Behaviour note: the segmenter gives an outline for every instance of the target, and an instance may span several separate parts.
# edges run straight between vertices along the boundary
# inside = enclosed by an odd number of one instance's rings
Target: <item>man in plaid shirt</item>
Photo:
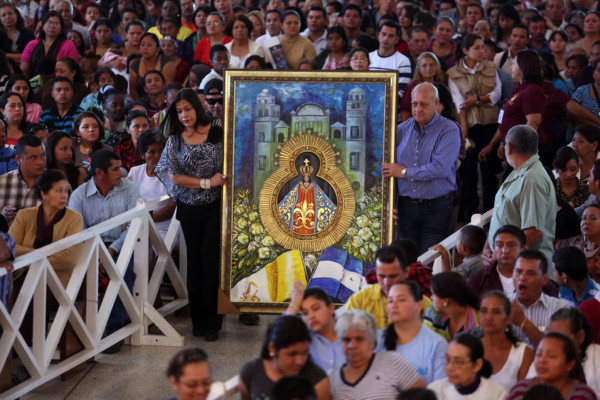
[[[46,155],[44,146],[40,138],[34,135],[25,135],[18,140],[15,149],[16,160],[19,166],[19,168],[0,176],[0,202],[1,212],[6,218],[10,225],[15,217],[18,210],[39,205],[41,200],[33,187],[37,179],[44,171],[46,167]]]

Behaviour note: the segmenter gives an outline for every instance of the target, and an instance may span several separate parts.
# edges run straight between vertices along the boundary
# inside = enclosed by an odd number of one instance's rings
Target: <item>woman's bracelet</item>
[[[209,179],[200,179],[200,188],[205,189],[209,189],[211,188],[210,181]]]
[[[520,326],[520,330],[523,331],[523,328],[526,322],[527,322],[527,318],[525,318],[521,324]]]

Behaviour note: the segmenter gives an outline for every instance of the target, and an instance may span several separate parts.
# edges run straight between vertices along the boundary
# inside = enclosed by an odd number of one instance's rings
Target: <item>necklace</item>
[[[388,315],[387,308],[385,304],[384,298],[382,295],[380,298],[381,306],[383,310],[384,314],[384,323],[386,327],[388,324]]]
[[[598,249],[599,245],[591,242],[585,235],[584,237],[584,249],[588,252],[592,252]]]

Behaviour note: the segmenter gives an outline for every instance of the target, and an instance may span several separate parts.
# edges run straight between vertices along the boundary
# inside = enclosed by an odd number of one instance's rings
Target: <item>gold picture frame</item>
[[[395,160],[396,142],[397,72],[321,71],[263,71],[231,70],[225,72],[224,174],[229,177],[223,191],[221,266],[221,288],[228,300],[242,312],[279,313],[286,307],[294,280],[302,280],[310,286],[322,282],[323,288],[335,298],[343,299],[362,282],[378,248],[390,242],[393,235],[392,205],[393,179],[381,177],[381,164]],[[348,265],[323,261],[332,254],[348,259]],[[334,266],[330,273],[325,264]]]

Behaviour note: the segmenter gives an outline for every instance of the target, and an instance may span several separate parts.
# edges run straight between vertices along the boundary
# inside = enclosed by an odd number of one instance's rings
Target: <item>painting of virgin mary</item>
[[[313,169],[308,158],[303,161],[304,165],[299,169],[303,179],[289,191],[278,205],[279,214],[287,227],[294,232],[302,234],[311,234],[320,232],[328,226],[334,218],[337,210],[335,203],[328,197],[318,184],[310,178],[313,173]]]

